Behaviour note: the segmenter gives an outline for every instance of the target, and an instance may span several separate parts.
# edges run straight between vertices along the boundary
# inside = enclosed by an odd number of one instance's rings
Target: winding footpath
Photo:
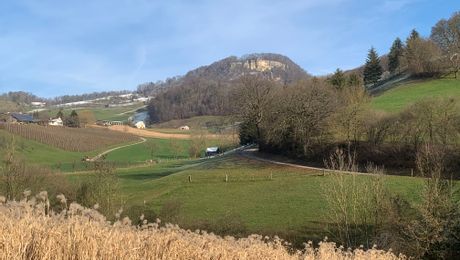
[[[134,143],[126,145],[120,146],[113,148],[112,148],[101,153],[90,159],[88,160],[91,161],[95,161],[99,159],[103,156],[113,151],[124,148],[136,145],[143,143],[144,143],[148,140],[146,138],[140,137],[141,141]]]

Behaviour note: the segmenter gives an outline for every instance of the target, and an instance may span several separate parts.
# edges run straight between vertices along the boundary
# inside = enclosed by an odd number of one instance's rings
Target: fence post
[[[411,177],[413,177],[413,169],[411,169]]]
[[[226,174],[225,177],[225,182],[228,182],[228,174]]]

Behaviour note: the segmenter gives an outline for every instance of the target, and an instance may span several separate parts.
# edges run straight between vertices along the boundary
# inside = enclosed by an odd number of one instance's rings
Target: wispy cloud
[[[414,4],[418,1],[416,0],[387,0],[383,1],[382,9],[385,11],[389,12],[398,11],[403,9],[407,7],[412,4]]]

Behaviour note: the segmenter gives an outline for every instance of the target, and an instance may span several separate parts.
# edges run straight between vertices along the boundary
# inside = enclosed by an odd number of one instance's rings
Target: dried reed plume
[[[306,244],[305,250],[299,251],[293,251],[286,248],[283,241],[277,238],[271,239],[257,235],[253,235],[242,239],[236,239],[232,237],[220,237],[204,231],[191,231],[182,229],[174,225],[159,226],[159,221],[150,224],[142,216],[143,226],[132,226],[128,218],[110,223],[99,213],[95,210],[72,203],[67,207],[65,198],[60,194],[58,198],[62,203],[63,210],[58,213],[48,210],[49,205],[46,191],[34,197],[29,197],[28,192],[24,199],[19,202],[0,200],[0,259],[259,259],[404,259],[389,252],[374,249],[368,250],[357,249],[353,251],[337,247],[334,243],[322,242],[318,248],[313,248],[311,243]]]

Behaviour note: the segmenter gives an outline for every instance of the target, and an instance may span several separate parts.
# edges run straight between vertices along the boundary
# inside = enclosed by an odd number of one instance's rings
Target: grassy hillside
[[[27,139],[32,140],[61,149],[74,152],[88,152],[98,150],[128,142],[134,142],[139,140],[139,137],[123,132],[112,131],[102,128],[81,128],[59,127],[43,126],[31,124],[6,124],[0,125],[0,129],[3,129],[11,133]]]
[[[172,139],[173,140],[164,139],[150,138],[144,143],[143,143],[114,151],[108,154],[106,158],[110,161],[125,162],[143,162],[150,159],[161,159],[184,158],[189,158],[188,149],[190,145],[190,140]]]
[[[69,115],[72,110],[80,111],[85,110],[89,110],[93,112],[96,120],[118,120],[122,121],[124,120],[128,120],[129,116],[133,115],[136,110],[145,106],[142,104],[137,104],[132,106],[120,107],[107,107],[109,108],[101,107],[85,107],[71,108],[67,108],[63,110],[64,114]],[[40,113],[48,113],[52,116],[56,115],[60,108],[54,108]]]
[[[20,136],[11,134],[5,130],[0,129],[0,158],[3,158],[5,153],[4,149],[6,143],[14,137],[15,144],[17,155],[28,164],[40,165],[65,172],[79,170],[87,170],[91,167],[90,163],[81,160],[85,157],[93,157],[106,150],[124,144],[115,144],[106,146],[92,151],[80,152],[68,151],[29,139],[24,138]],[[126,163],[126,161],[122,161],[121,164]]]
[[[182,126],[189,126],[191,132],[196,132],[202,130],[206,130],[210,132],[215,132],[225,128],[233,124],[233,121],[231,117],[221,116],[199,116],[186,119],[173,120],[166,122],[152,125],[152,128],[155,128],[155,130],[162,131],[162,130],[168,133],[184,133],[184,131],[176,129]]]
[[[426,98],[439,97],[460,97],[460,80],[450,79],[434,79],[436,80],[419,81],[406,84],[395,88],[385,92],[379,96],[373,98],[371,106],[375,109],[391,112],[398,112],[413,103]]]
[[[276,166],[244,158],[235,155],[208,161],[189,161],[164,163],[149,167],[118,170],[124,197],[128,198],[127,205],[143,205],[144,200],[147,206],[158,212],[164,204],[173,204],[180,208],[176,219],[181,225],[193,227],[197,223],[214,223],[230,219],[241,220],[250,232],[288,234],[302,234],[312,238],[320,239],[325,235],[324,228],[328,221],[326,202],[324,195],[327,191],[327,185],[332,179],[317,172],[281,166]],[[410,201],[417,200],[422,183],[421,179],[408,177],[388,176],[386,182],[388,188]],[[357,176],[359,181],[369,180],[370,176]],[[228,175],[228,182],[225,182],[225,175]],[[190,175],[193,182],[187,182]]]
[[[65,151],[61,149],[57,148],[31,140],[26,139],[18,136],[14,136],[17,150],[22,159],[24,159],[27,163],[45,165],[49,166],[53,166],[59,163],[71,163],[75,161],[78,162],[86,155],[96,155],[97,151],[86,153]],[[4,130],[0,130],[0,140],[6,143],[6,140],[10,140],[13,136],[13,135]],[[0,156],[3,158],[4,151],[0,150]]]

